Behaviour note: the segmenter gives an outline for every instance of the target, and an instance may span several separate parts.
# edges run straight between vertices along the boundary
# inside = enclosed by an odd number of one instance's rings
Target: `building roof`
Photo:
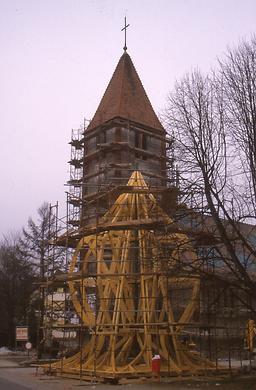
[[[146,126],[163,131],[163,128],[153,109],[151,104],[135,68],[130,57],[127,52],[124,52],[120,59],[96,112],[87,129],[88,130],[92,129],[110,120],[118,117],[120,118],[127,119]]]

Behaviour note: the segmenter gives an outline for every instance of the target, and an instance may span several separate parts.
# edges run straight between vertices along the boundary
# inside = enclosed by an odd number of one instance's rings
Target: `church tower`
[[[165,205],[171,205],[175,209],[177,192],[167,172],[166,134],[153,109],[130,57],[126,51],[126,46],[92,121],[85,130],[81,141],[73,140],[71,144],[82,155],[72,159],[82,171],[82,178],[77,177],[77,185],[82,185],[82,207],[78,229],[71,231],[65,236],[60,237],[59,244],[64,241],[74,248],[67,276],[69,291],[74,309],[79,317],[80,337],[79,351],[70,357],[54,363],[50,368],[61,373],[79,375],[88,379],[94,377],[115,383],[121,378],[152,377],[152,358],[161,359],[161,373],[165,375],[212,368],[212,364],[189,350],[183,341],[198,310],[200,281],[197,275],[188,275],[187,261],[197,264],[197,255],[187,235],[178,228]]]
[[[122,187],[126,184],[132,172],[137,169],[142,173],[148,185],[152,187],[162,188],[166,186],[166,133],[154,111],[140,79],[129,55],[125,50],[119,61],[107,88],[93,118],[84,133],[84,147],[82,189],[83,206],[82,210],[81,227],[95,222],[95,216],[101,216],[115,200],[122,191]]]

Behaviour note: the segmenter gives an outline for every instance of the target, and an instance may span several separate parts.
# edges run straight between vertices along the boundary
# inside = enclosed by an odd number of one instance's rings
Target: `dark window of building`
[[[103,130],[97,134],[96,139],[96,147],[98,150],[101,146],[101,144],[105,144],[106,142],[106,132],[107,131]]]
[[[142,146],[141,144],[143,150],[147,150],[148,144],[147,142],[148,138],[146,134],[142,134],[141,137],[141,142]],[[146,157],[148,156],[144,155],[142,156],[143,160],[145,160],[148,158]]]
[[[142,140],[141,141],[142,145],[141,145],[143,150],[147,150],[147,135],[146,134],[142,134]]]
[[[121,163],[122,159],[122,155],[120,150],[119,150],[115,152],[115,162],[120,163]]]
[[[135,144],[135,148],[140,148],[140,135],[136,130],[135,132],[135,142],[134,140]]]
[[[148,149],[148,137],[146,134],[135,131],[134,146],[139,149],[146,150]],[[135,157],[140,158],[144,160],[148,159],[146,155],[141,155],[140,153],[136,152],[135,155]]]
[[[115,142],[121,142],[122,140],[122,128],[118,127],[115,129]]]

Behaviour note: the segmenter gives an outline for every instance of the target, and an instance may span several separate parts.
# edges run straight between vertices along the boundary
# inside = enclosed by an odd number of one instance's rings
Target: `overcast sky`
[[[156,112],[164,107],[168,92],[173,88],[175,80],[180,78],[186,72],[196,67],[206,72],[216,64],[216,58],[223,55],[227,46],[233,46],[242,38],[248,38],[256,31],[256,0],[63,0],[0,0],[0,122],[1,126],[0,135],[1,190],[0,195],[0,235],[19,230],[26,222],[29,216],[35,217],[37,209],[45,200],[53,204],[58,200],[63,214],[65,209],[65,184],[69,176],[68,162],[70,155],[69,143],[72,128],[78,128],[85,118],[92,118],[122,52],[124,37],[121,31],[126,13],[129,26],[127,38],[128,50]]]

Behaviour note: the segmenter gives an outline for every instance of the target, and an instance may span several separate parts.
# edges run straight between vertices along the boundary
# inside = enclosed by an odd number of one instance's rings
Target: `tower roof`
[[[163,131],[163,128],[153,109],[151,104],[135,68],[130,57],[127,52],[124,52],[120,59],[96,112],[87,129],[88,130],[95,128],[97,126],[117,117],[130,120],[140,124],[145,125],[158,130]]]

